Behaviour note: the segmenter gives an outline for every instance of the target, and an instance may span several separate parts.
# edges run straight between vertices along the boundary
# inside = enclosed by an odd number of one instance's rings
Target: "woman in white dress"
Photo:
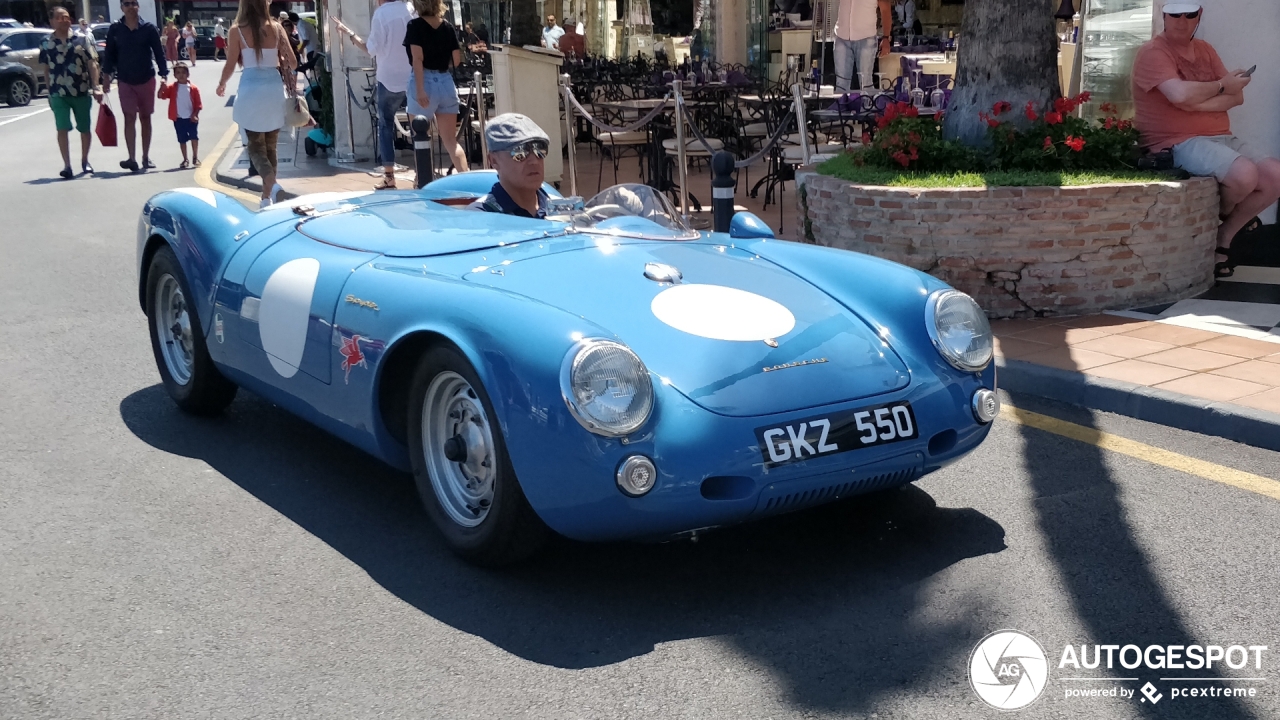
[[[227,82],[238,63],[243,66],[233,109],[233,120],[247,133],[249,158],[261,176],[263,185],[260,207],[265,207],[276,201],[281,188],[276,182],[277,170],[276,148],[279,132],[284,125],[285,78],[293,79],[296,60],[288,39],[279,23],[270,18],[267,0],[240,0],[238,13],[228,38],[227,61],[215,93],[220,97],[224,96]]]
[[[197,36],[194,25],[192,21],[188,21],[182,31],[182,36],[186,50],[187,58],[193,68],[196,64],[196,42]]]

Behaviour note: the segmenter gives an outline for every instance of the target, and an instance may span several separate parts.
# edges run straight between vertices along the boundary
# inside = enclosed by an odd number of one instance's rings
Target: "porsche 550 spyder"
[[[985,438],[998,411],[990,326],[975,301],[925,273],[861,254],[776,239],[755,215],[738,213],[728,234],[694,231],[663,196],[642,185],[614,186],[589,201],[555,196],[547,219],[521,218],[464,209],[495,181],[491,172],[444,177],[420,190],[306,196],[255,212],[215,190],[195,188],[163,192],[146,202],[138,227],[139,300],[149,320],[152,348],[164,386],[179,408],[195,414],[219,413],[242,386],[397,468],[412,472],[428,515],[453,551],[478,564],[501,564],[528,556],[551,531],[584,541],[670,537],[794,510],[915,481],[970,452]]]

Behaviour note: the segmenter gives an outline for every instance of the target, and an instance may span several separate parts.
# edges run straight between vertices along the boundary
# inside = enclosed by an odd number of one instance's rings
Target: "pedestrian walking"
[[[280,129],[284,126],[285,81],[294,82],[295,60],[293,51],[281,25],[270,17],[267,0],[240,0],[238,13],[228,37],[227,61],[215,93],[222,98],[225,94],[227,82],[239,62],[243,66],[233,109],[233,119],[246,133],[250,160],[262,178],[262,193],[259,207],[266,207],[276,201],[282,188],[277,183],[277,142]]]
[[[179,58],[178,51],[180,32],[177,28],[173,19],[169,19],[166,23],[163,33],[166,60],[170,63],[176,62]]]
[[[334,17],[334,23],[339,32],[349,35],[353,43],[376,60],[376,87],[375,96],[378,122],[377,135],[378,158],[384,169],[384,177],[374,190],[395,189],[395,116],[405,104],[411,70],[407,54],[404,50],[404,42],[408,24],[413,18],[413,13],[408,3],[403,0],[382,0],[371,18],[369,36],[363,40],[347,26]]]
[[[92,40],[92,32],[89,24],[87,18],[82,17],[78,20],[78,24],[76,28],[77,33]]]
[[[81,168],[84,173],[94,173],[88,159],[92,137],[90,123],[91,97],[101,102],[102,93],[99,87],[99,71],[94,43],[81,34],[72,32],[72,22],[69,10],[57,5],[50,14],[50,22],[55,31],[40,41],[39,62],[43,64],[46,85],[49,89],[49,104],[55,119],[58,146],[64,163],[60,176],[66,179],[74,177],[70,160],[69,137],[74,116],[75,128],[81,135]]]
[[[564,29],[556,24],[556,18],[552,13],[546,16],[546,24],[542,31],[542,46],[549,49],[558,50],[558,44],[559,40],[564,34]]]
[[[196,43],[197,37],[193,21],[188,21],[182,31],[182,36],[185,47],[187,59],[193,68],[196,64]]]
[[[168,117],[174,124],[177,139],[181,149],[182,159],[179,169],[186,169],[191,166],[200,167],[201,163],[198,156],[198,130],[199,114],[202,109],[202,103],[199,90],[189,79],[189,68],[185,63],[179,62],[174,65],[173,72],[175,79],[174,84],[161,83],[158,94],[159,99],[169,99]],[[191,160],[189,164],[187,149],[188,141],[191,145]]]
[[[419,15],[407,25],[404,44],[410,62],[411,76],[410,90],[407,94],[408,110],[411,116],[421,115],[435,119],[437,133],[456,170],[461,173],[470,170],[465,153],[457,142],[457,115],[459,111],[458,95],[451,73],[451,67],[462,63],[461,51],[455,28],[443,18],[445,7],[442,0],[413,0],[413,6]]]
[[[219,54],[225,55],[225,51],[227,44],[227,31],[224,23],[222,19],[218,17],[214,29],[214,61],[219,60]]]
[[[120,162],[121,167],[135,172],[155,167],[149,156],[152,128],[151,122],[156,96],[156,74],[163,80],[168,78],[168,67],[158,28],[140,17],[138,0],[121,0],[120,7],[124,17],[112,24],[108,31],[103,61],[103,92],[108,92],[113,79],[119,79],[118,97],[124,118],[124,137],[129,158]],[[139,125],[142,144],[142,165],[136,161],[136,133]]]

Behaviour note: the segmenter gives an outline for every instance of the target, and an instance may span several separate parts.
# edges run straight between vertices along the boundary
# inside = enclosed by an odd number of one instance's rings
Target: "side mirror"
[[[768,225],[752,212],[741,211],[735,214],[731,220],[729,234],[733,238],[775,238],[775,234]]]
[[[3,44],[5,45],[0,45],[0,56],[8,54],[12,49],[8,44]]]

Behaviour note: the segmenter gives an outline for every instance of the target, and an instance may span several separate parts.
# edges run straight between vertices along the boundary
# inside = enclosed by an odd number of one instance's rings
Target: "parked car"
[[[195,26],[196,42],[195,47],[196,55],[196,59],[211,58],[214,56],[214,26]],[[180,38],[179,45],[179,55],[181,59],[188,60],[187,48],[184,42]]]
[[[53,30],[46,28],[21,28],[19,29],[0,29],[0,59],[20,62],[30,68],[38,81],[38,93],[47,91],[44,80],[46,69],[45,65],[39,62],[39,46],[45,36],[51,34]]]
[[[11,28],[20,28],[25,27],[22,23],[13,18],[0,18],[0,30]]]
[[[4,97],[8,105],[14,107],[27,106],[36,95],[39,84],[35,75],[25,64],[0,58],[0,96]]]
[[[464,210],[496,181],[492,170],[443,177],[419,190],[314,195],[252,212],[228,196],[202,187],[163,192],[145,203],[138,227],[138,298],[148,318],[153,352],[164,388],[179,407],[196,415],[221,413],[242,386],[397,468],[412,472],[428,514],[454,552],[478,564],[500,564],[528,556],[551,531],[582,541],[667,537],[750,520],[910,483],[957,460],[981,444],[998,412],[991,329],[976,302],[927,274],[866,255],[774,239],[772,230],[750,212],[735,215],[729,233],[701,233],[689,227],[665,197],[646,185],[617,185],[590,199],[553,199],[547,220]]]
[[[106,49],[106,39],[108,31],[110,27],[110,23],[95,23],[90,26],[90,30],[93,36],[96,50],[99,56],[99,63]]]

